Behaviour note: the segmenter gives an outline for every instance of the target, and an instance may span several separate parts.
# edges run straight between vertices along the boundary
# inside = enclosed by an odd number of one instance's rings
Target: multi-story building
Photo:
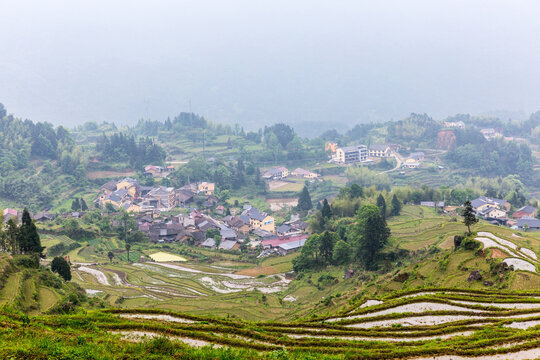
[[[361,162],[366,160],[368,155],[368,151],[366,145],[359,145],[355,146],[350,146],[337,149],[335,154],[334,161],[341,163],[348,163]]]

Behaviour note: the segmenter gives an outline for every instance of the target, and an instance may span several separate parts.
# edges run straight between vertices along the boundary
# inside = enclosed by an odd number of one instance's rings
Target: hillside
[[[0,330],[0,338],[3,344],[0,354],[4,356],[30,357],[34,358],[56,356],[88,359],[92,358],[113,359],[123,358],[138,359],[156,358],[241,359],[265,358],[270,359],[334,359],[357,358],[367,359],[396,358],[419,358],[452,355],[452,359],[505,359],[525,359],[537,356],[540,317],[538,311],[540,306],[539,293],[508,293],[464,290],[430,289],[429,291],[402,293],[370,300],[355,308],[351,308],[331,318],[315,318],[308,321],[292,322],[264,322],[252,323],[231,319],[195,316],[153,309],[96,311],[71,315],[40,316],[28,318],[12,312],[0,312],[0,320],[10,331]]]
[[[12,257],[0,252],[0,307],[6,310],[13,311],[19,311],[26,314],[34,315],[42,313],[70,311],[71,308],[81,303],[86,297],[83,289],[73,283],[66,283],[59,277],[48,269],[39,266],[39,260],[33,256],[21,255],[17,255]]]

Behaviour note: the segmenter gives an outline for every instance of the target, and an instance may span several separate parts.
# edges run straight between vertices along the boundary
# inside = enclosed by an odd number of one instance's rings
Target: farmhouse
[[[139,192],[140,184],[137,180],[130,178],[124,178],[124,179],[117,183],[116,186],[116,190],[120,190],[122,189],[126,190],[130,197],[137,197]]]
[[[508,201],[502,199],[490,198],[483,196],[471,201],[471,204],[474,210],[477,212],[482,210],[482,208],[489,206],[500,208],[501,208],[507,211],[510,211],[511,205]]]
[[[436,203],[432,201],[422,201],[421,203],[420,201],[420,206],[432,207],[437,208],[444,209],[445,203],[442,201],[436,202]]]
[[[251,207],[249,204],[246,209],[242,213],[242,215],[248,217],[250,222],[251,229],[260,229],[271,232],[275,232],[275,225],[273,217],[264,212],[261,213],[257,208]]]
[[[288,169],[284,167],[278,167],[270,169],[263,174],[263,178],[268,179],[273,179],[275,180],[285,178],[289,175]]]
[[[296,241],[284,243],[279,245],[277,251],[282,255],[286,255],[296,251],[303,247],[307,239],[302,239]]]
[[[507,212],[496,207],[492,206],[486,206],[488,207],[483,207],[478,213],[478,215],[482,216],[484,219],[489,220],[496,220],[500,222],[502,220],[507,220]]]
[[[237,241],[233,240],[225,240],[221,242],[218,248],[224,250],[237,250],[240,248],[240,244]]]
[[[517,220],[517,227],[521,230],[540,230],[540,220],[535,218],[521,218]]]
[[[197,184],[197,191],[199,194],[202,193],[205,195],[213,195],[215,190],[215,185],[214,183],[206,182],[202,182]]]
[[[35,222],[36,221],[42,222],[47,221],[54,220],[55,216],[55,215],[50,213],[44,212],[42,212],[38,214],[34,217]]]
[[[308,235],[300,235],[298,236],[282,236],[270,239],[264,239],[262,240],[262,244],[264,249],[278,249],[279,246],[284,244],[291,243],[300,243],[302,247],[305,241],[308,237]]]
[[[319,175],[315,173],[301,168],[297,168],[291,172],[291,175],[294,176],[309,179],[317,178],[318,176]]]
[[[402,163],[402,167],[405,168],[409,168],[413,169],[418,167],[420,166],[420,162],[412,158],[408,158]]]
[[[151,165],[149,165],[145,167],[144,172],[145,174],[150,175],[153,177],[164,177],[168,175],[170,171],[170,168],[166,168],[159,166]]]
[[[534,207],[528,205],[519,209],[512,214],[512,217],[515,219],[519,219],[525,217],[534,217],[536,210]]]
[[[390,146],[383,144],[374,144],[370,146],[369,151],[369,156],[372,157],[383,157],[381,158],[389,157],[391,154],[391,150]]]

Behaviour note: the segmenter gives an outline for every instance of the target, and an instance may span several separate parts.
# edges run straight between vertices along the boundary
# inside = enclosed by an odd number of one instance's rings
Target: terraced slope
[[[316,357],[379,359],[412,358],[455,359],[459,356],[477,358],[488,358],[498,355],[502,358],[521,359],[536,358],[540,352],[540,293],[506,292],[459,289],[428,289],[392,295],[385,298],[371,299],[358,306],[350,308],[337,315],[296,322],[248,322],[231,319],[204,317],[154,309],[114,309],[68,316],[41,316],[32,318],[30,322],[37,327],[52,328],[61,323],[63,327],[84,326],[85,331],[104,332],[119,340],[139,342],[158,337],[165,337],[173,341],[173,348],[214,346],[258,351],[261,357],[285,350],[288,358]],[[18,316],[11,314],[3,314],[3,318],[10,317],[15,325],[19,324]],[[98,335],[90,335],[88,339],[96,339]]]

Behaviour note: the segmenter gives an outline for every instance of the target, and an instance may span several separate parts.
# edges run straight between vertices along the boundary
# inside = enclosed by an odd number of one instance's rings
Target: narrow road
[[[397,163],[395,167],[389,170],[383,171],[378,174],[381,174],[387,173],[400,169],[402,165],[402,164],[404,161],[402,156],[398,153],[392,153],[392,158],[393,156],[396,160],[396,164]]]

